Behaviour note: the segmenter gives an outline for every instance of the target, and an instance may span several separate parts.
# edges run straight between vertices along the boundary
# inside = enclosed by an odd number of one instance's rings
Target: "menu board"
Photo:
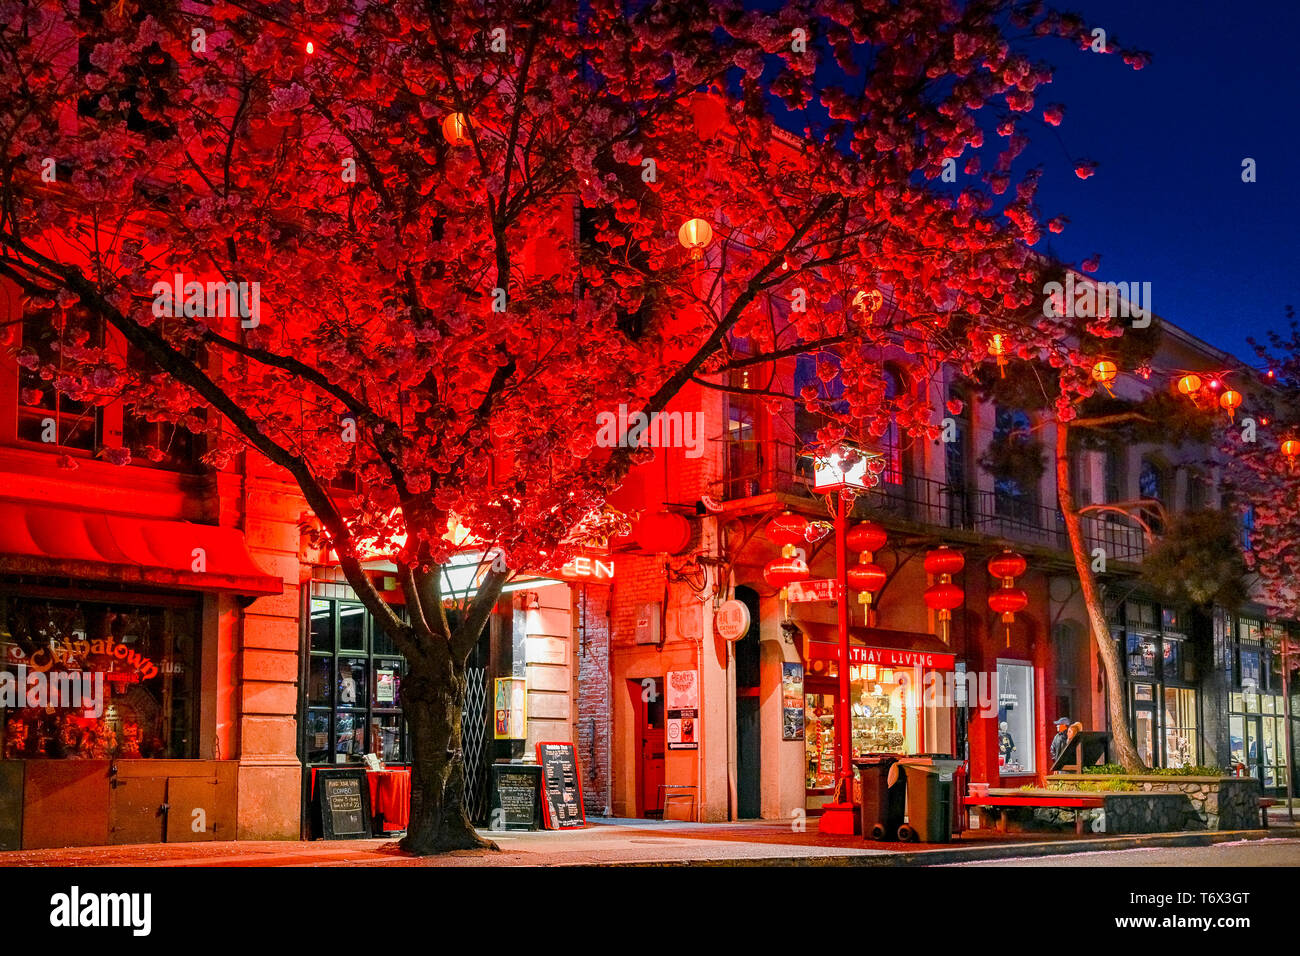
[[[541,788],[542,768],[536,765],[512,764],[493,764],[492,768],[493,782],[490,824],[492,830],[537,830],[540,825],[540,805],[539,796]]]
[[[320,835],[325,839],[357,839],[370,837],[372,829],[368,787],[363,769],[318,769],[316,773],[315,817]]]
[[[542,769],[542,804],[545,828],[550,829],[580,828],[585,826],[585,812],[583,808],[579,769],[574,746],[571,742],[539,742],[536,746],[538,762]]]

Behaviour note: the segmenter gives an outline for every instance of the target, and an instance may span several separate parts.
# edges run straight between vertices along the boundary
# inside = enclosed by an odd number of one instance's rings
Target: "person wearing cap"
[[[1070,723],[1069,717],[1060,717],[1055,722],[1057,732],[1051,743],[1049,752],[1052,761],[1055,761],[1067,744],[1068,738],[1067,729]]]

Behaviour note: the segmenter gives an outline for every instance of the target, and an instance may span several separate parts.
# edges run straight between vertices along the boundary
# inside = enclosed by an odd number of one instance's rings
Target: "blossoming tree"
[[[734,3],[307,1],[268,5],[127,0],[0,2],[0,143],[0,274],[23,290],[29,314],[46,315],[58,345],[55,359],[13,341],[19,360],[64,394],[184,426],[202,437],[212,467],[249,448],[282,468],[298,485],[355,593],[409,661],[403,697],[414,753],[408,850],[421,854],[480,844],[462,808],[461,719],[467,658],[513,569],[555,567],[574,548],[574,535],[645,450],[597,446],[597,416],[619,406],[659,412],[691,382],[718,375],[743,337],[749,356],[835,344],[849,412],[821,438],[870,433],[889,415],[921,434],[939,421],[924,397],[884,404],[877,347],[901,341],[919,368],[983,363],[1002,334],[1020,357],[1065,356],[1061,402],[1090,384],[1071,365],[1062,323],[1011,318],[1036,300],[1029,250],[1040,239],[1033,174],[1013,175],[1050,70],[1017,47],[1054,36],[1087,51],[1118,52],[1076,18],[1028,2],[794,2],[768,13]],[[483,558],[476,591],[449,617],[443,568],[468,546]],[[373,551],[393,554],[408,614],[399,618],[366,575],[362,558]],[[103,448],[121,464],[163,448]],[[358,476],[357,491],[338,491],[342,471]],[[874,310],[878,290],[889,289],[892,308]]]

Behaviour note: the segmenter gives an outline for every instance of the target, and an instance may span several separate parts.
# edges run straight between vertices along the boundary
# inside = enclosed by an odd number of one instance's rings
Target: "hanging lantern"
[[[996,357],[1001,377],[1005,378],[1006,355],[1009,349],[1002,333],[995,333],[991,335],[988,347],[988,353]]]
[[[991,592],[988,599],[989,606],[992,611],[1001,615],[1001,619],[1006,626],[1007,646],[1010,647],[1010,626],[1014,621],[1015,613],[1022,611],[1027,607],[1029,601],[1027,593],[1023,588],[1005,586]]]
[[[1027,607],[1028,597],[1023,589],[1015,587],[1015,578],[1025,573],[1028,566],[1024,557],[1008,549],[990,559],[987,566],[990,574],[1001,580],[1001,587],[991,592],[988,599],[989,607],[1000,615],[1006,627],[1007,646],[1010,647],[1010,625],[1014,622],[1014,613]]]
[[[1183,394],[1189,396],[1193,396],[1200,391],[1202,383],[1201,379],[1196,374],[1189,374],[1184,376],[1179,380],[1178,385],[1179,391]]]
[[[308,55],[312,55],[315,51],[314,44],[311,40],[307,40],[305,46],[305,50]]]
[[[781,547],[782,557],[794,557],[795,548],[807,540],[808,522],[804,517],[786,511],[776,517],[767,525],[766,532],[768,537]]]
[[[924,592],[923,598],[928,607],[938,612],[938,620],[940,636],[944,643],[948,643],[951,611],[964,602],[964,592],[957,586],[951,583],[951,576],[964,568],[964,557],[962,553],[946,546],[942,546],[928,552],[924,561],[925,572],[937,576],[938,581]]]
[[[763,573],[764,580],[769,586],[781,589],[784,598],[784,589],[790,584],[808,580],[810,576],[810,570],[805,560],[799,557],[773,559],[765,567]]]
[[[1092,370],[1092,378],[1106,389],[1107,393],[1113,397],[1112,383],[1116,380],[1118,372],[1117,364],[1108,360],[1101,360],[1096,363]]]
[[[680,244],[690,251],[692,259],[697,260],[702,259],[703,251],[711,242],[713,231],[708,222],[699,218],[693,218],[684,222],[679,229],[678,236]]]
[[[887,533],[883,527],[873,522],[867,521],[858,523],[848,530],[846,537],[846,544],[850,551],[861,552],[868,556],[861,560],[869,561],[871,555],[883,548],[887,540]]]
[[[882,589],[887,581],[888,575],[884,568],[874,562],[863,560],[847,569],[846,575],[849,587],[858,592],[857,602],[864,606],[865,626],[873,626],[874,609],[872,606],[875,594]]]
[[[638,520],[632,531],[633,538],[639,547],[648,552],[674,554],[680,553],[688,544],[691,532],[690,523],[684,516],[665,510],[644,515]]]
[[[1027,571],[1027,563],[1024,557],[1006,548],[1006,550],[990,559],[987,566],[990,574],[1002,580],[1004,587],[1014,583],[1014,579]]]
[[[928,552],[924,561],[924,567],[927,573],[943,578],[959,572],[964,568],[964,557],[962,553],[945,545]]]
[[[922,597],[929,608],[937,612],[940,636],[944,643],[948,643],[951,612],[962,605],[964,598],[964,593],[960,587],[948,581],[941,581],[926,589]]]
[[[1242,397],[1240,393],[1234,390],[1229,389],[1220,396],[1219,402],[1222,407],[1227,410],[1231,421],[1235,417],[1235,409],[1239,407],[1242,403]]]
[[[444,136],[451,145],[457,147],[469,145],[471,141],[469,136],[470,122],[469,117],[462,113],[452,113],[445,117],[441,125]]]
[[[853,299],[853,306],[860,311],[871,314],[877,312],[883,304],[883,295],[877,288],[869,291],[863,290],[858,292]]]
[[[1288,439],[1281,444],[1281,452],[1286,457],[1288,464],[1288,468],[1293,468],[1296,457],[1300,452],[1300,442],[1293,439]]]

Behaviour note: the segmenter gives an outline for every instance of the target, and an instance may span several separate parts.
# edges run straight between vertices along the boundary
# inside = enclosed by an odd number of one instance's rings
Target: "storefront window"
[[[917,731],[919,718],[918,697],[920,686],[916,668],[897,669],[866,664],[850,666],[851,707],[853,728],[852,747],[854,757],[874,752],[913,753],[917,751]]]
[[[38,598],[0,594],[0,725],[4,759],[103,759],[194,758],[198,756],[199,633],[195,603],[188,599],[160,599],[160,604]]]
[[[1165,752],[1165,766],[1173,768],[1191,766],[1196,763],[1196,736],[1197,726],[1194,690],[1183,688],[1165,688],[1164,696]]]
[[[386,763],[405,763],[407,752],[401,706],[401,684],[405,670],[403,658],[393,653],[392,645],[372,623],[362,604],[313,598],[310,609],[310,656],[306,694],[307,711],[304,723],[304,749],[308,764],[344,764],[361,762],[367,753],[375,753]]]
[[[807,693],[805,697],[806,781],[806,788],[810,790],[829,789],[835,785],[835,694]]]
[[[1033,773],[1035,769],[1035,728],[1032,665],[1023,662],[999,661],[997,665],[999,772],[1005,774]]]

